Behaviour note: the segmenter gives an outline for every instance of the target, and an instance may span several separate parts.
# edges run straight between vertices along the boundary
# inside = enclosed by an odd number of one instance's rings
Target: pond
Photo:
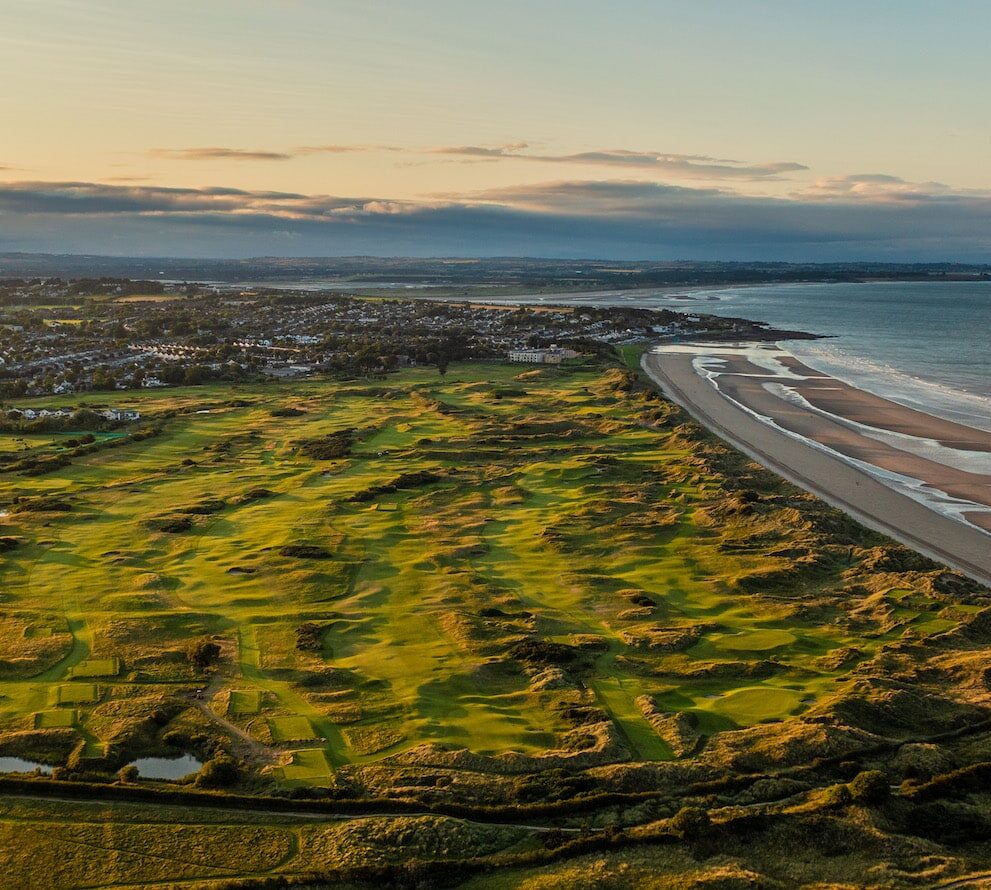
[[[38,769],[44,774],[50,774],[52,770],[51,766],[30,761],[22,758],[9,756],[0,756],[0,773],[31,773]]]
[[[148,779],[173,780],[181,779],[198,771],[201,765],[200,761],[191,755],[184,755],[176,758],[154,757],[139,758],[132,764],[137,767],[140,777]]]

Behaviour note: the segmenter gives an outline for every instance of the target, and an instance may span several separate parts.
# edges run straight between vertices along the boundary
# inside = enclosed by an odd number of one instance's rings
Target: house
[[[53,394],[60,395],[71,393],[74,391],[73,385],[67,381],[63,381],[57,385],[52,389]]]
[[[525,363],[543,363],[544,359],[544,350],[536,349],[516,349],[508,351],[508,358],[510,362]]]
[[[511,349],[508,353],[509,361],[523,363],[552,364],[560,364],[563,360],[576,357],[578,353],[573,350],[552,345],[549,349]]]
[[[108,409],[100,413],[107,419],[116,422],[128,422],[140,419],[140,412],[132,409],[125,410],[119,409]]]

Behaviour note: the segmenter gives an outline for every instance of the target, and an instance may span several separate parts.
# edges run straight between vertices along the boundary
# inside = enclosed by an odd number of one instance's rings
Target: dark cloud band
[[[957,259],[982,262],[991,259],[991,195],[956,192],[872,176],[847,178],[870,191],[829,186],[784,198],[746,196],[730,190],[633,181],[566,181],[461,194],[437,195],[422,202],[222,188],[189,189],[85,182],[0,182],[0,249],[200,256],[376,254],[380,255],[520,255],[646,258],[841,260],[846,259]]]

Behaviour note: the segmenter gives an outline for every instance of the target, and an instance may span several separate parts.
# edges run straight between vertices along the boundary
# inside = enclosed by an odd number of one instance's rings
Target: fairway
[[[750,632],[723,635],[713,640],[713,644],[718,648],[729,651],[752,652],[768,651],[792,644],[796,641],[795,635],[789,631],[772,629],[761,629]]]
[[[688,711],[706,736],[812,709],[843,671],[887,640],[953,626],[922,592],[903,586],[879,607],[852,617],[837,605],[844,561],[819,560],[806,572],[793,557],[817,548],[817,532],[795,521],[795,509],[770,498],[758,511],[741,501],[719,465],[721,451],[702,446],[669,406],[629,395],[623,371],[593,365],[531,369],[490,363],[405,371],[386,380],[199,387],[139,393],[133,401],[158,435],[80,457],[58,471],[31,478],[8,473],[0,479],[2,533],[18,543],[3,555],[4,612],[0,628],[11,656],[0,665],[0,731],[23,751],[59,764],[73,746],[93,769],[112,751],[117,764],[141,755],[201,754],[211,738],[232,746],[261,778],[272,783],[327,785],[340,766],[368,764],[423,748],[528,757],[596,748],[613,736],[637,760],[669,760],[696,748],[664,730],[670,714]],[[219,655],[205,675],[187,657],[192,642],[215,641]],[[23,435],[18,447],[50,448],[53,437]],[[788,601],[794,594],[822,606],[801,611]]]

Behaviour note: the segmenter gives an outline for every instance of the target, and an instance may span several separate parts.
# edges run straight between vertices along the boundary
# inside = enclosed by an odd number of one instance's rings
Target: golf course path
[[[257,741],[235,724],[215,712],[211,706],[212,700],[222,686],[225,678],[216,673],[210,683],[198,696],[192,699],[193,704],[208,720],[230,736],[237,755],[246,760],[259,763],[273,763],[277,758],[277,752]]]
[[[689,353],[647,353],[642,357],[642,368],[664,393],[720,438],[782,477],[844,511],[868,527],[888,535],[923,554],[956,569],[987,586],[991,586],[991,536],[977,528],[940,513],[882,483],[874,477],[825,450],[818,448],[763,422],[720,393],[707,379],[697,373]]]

